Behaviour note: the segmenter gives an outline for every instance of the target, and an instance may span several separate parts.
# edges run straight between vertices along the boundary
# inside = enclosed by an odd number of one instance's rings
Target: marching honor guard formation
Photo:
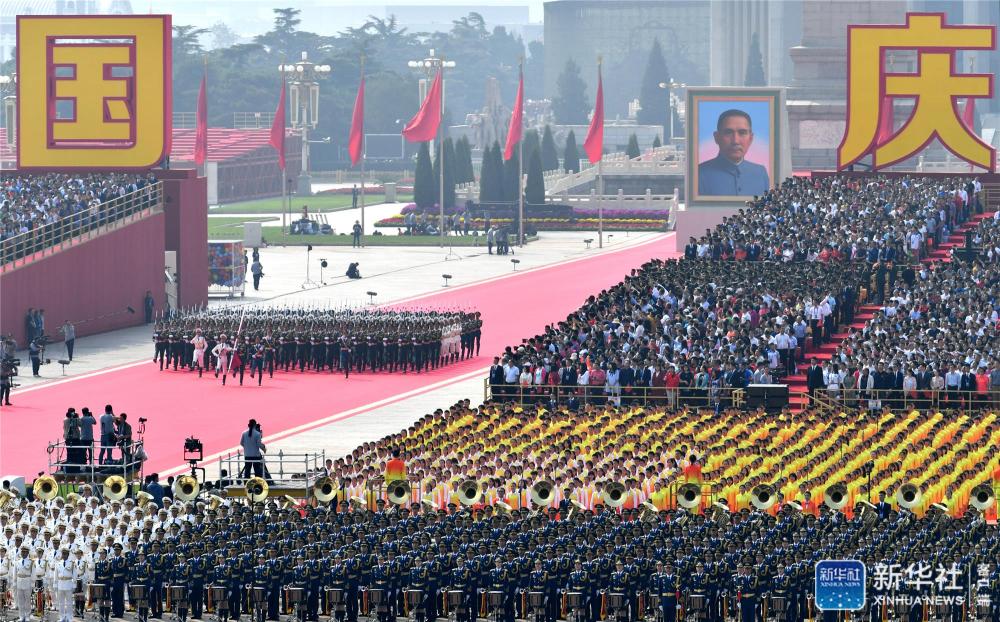
[[[480,312],[346,309],[213,308],[186,314],[176,314],[170,319],[155,323],[153,361],[162,369],[197,371],[200,378],[206,370],[221,378],[224,385],[230,373],[242,386],[246,370],[261,386],[265,372],[272,378],[275,370],[286,371],[343,373],[346,379],[353,372],[389,372],[412,373],[426,372],[479,354],[482,332]]]

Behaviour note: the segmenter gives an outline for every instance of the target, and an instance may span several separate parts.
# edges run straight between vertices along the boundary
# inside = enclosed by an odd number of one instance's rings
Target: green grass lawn
[[[341,211],[352,207],[352,198],[350,194],[329,194],[306,197],[293,196],[291,209],[292,213],[297,215],[301,214],[302,207],[308,205],[310,212],[318,213]],[[227,204],[209,210],[209,215],[241,213],[282,213],[282,201],[281,197]],[[372,205],[386,202],[383,193],[365,195],[366,205]],[[397,193],[397,202],[412,202],[412,194]]]
[[[208,220],[208,235],[209,239],[243,239],[243,223],[248,222],[265,222],[279,220],[275,217],[256,217],[252,218],[240,217],[210,217]]]
[[[279,233],[273,228],[264,228],[264,238],[268,245],[273,246],[311,245],[316,246],[351,246],[353,238],[349,235],[291,235]],[[436,236],[411,236],[367,235],[363,237],[365,246],[422,246],[433,247],[440,245],[440,239]],[[460,247],[485,246],[485,238],[481,236],[448,236],[445,244]],[[535,238],[527,238],[529,242]]]

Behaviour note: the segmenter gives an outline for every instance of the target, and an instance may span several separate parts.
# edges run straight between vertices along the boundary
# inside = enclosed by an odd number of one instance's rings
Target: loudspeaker
[[[783,384],[751,384],[746,388],[747,403],[747,407],[753,409],[762,407],[769,411],[779,411],[788,405],[789,399],[789,395],[788,386]]]

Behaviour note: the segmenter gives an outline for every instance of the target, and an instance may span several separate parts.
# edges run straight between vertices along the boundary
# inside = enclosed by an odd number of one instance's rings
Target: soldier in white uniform
[[[79,546],[74,549],[74,562],[76,577],[76,585],[74,589],[74,596],[75,610],[77,617],[84,618],[84,611],[86,587],[92,580],[92,574],[90,566],[85,556],[81,541]]]
[[[73,615],[73,595],[76,585],[76,569],[75,562],[70,559],[70,549],[63,547],[60,552],[60,558],[55,564],[54,570],[55,582],[55,594],[56,606],[59,613],[59,622],[71,622]]]
[[[7,547],[2,543],[0,543],[0,611],[6,612],[9,605],[7,598],[7,594],[12,585],[13,577],[13,558],[9,557]]]
[[[31,599],[35,577],[35,562],[30,558],[28,546],[22,546],[20,550],[20,556],[15,565],[15,597],[18,616],[20,622],[28,622],[31,614]]]

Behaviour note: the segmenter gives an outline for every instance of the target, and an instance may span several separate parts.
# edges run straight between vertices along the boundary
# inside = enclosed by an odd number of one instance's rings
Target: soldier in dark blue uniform
[[[675,622],[677,614],[678,596],[681,590],[680,577],[674,573],[672,566],[669,562],[657,562],[657,571],[650,583],[650,593],[653,601],[659,606],[663,622]]]
[[[583,567],[582,560],[577,558],[574,564],[574,570],[569,573],[568,580],[565,589],[566,592],[576,592],[582,594],[582,599],[580,609],[575,612],[576,622],[583,620],[590,622],[595,622],[590,605],[591,597],[591,592],[594,586],[590,577]]]
[[[534,567],[529,576],[528,591],[541,592],[543,595],[543,608],[542,613],[544,622],[555,622],[558,615],[558,602],[557,585],[555,577],[551,576],[545,569],[541,559],[536,559],[534,563]]]
[[[284,583],[284,565],[282,560],[278,556],[278,552],[276,548],[272,548],[269,552],[269,558],[265,564],[265,576],[267,579],[267,619],[274,621],[279,620],[280,604]]]
[[[494,592],[499,592],[502,594],[500,602],[496,612],[490,612],[501,622],[514,622],[513,594],[515,583],[511,578],[508,570],[504,565],[503,559],[498,555],[494,559],[494,567],[489,574],[489,591]]]
[[[346,586],[345,597],[347,622],[358,622],[359,604],[361,569],[356,558],[357,550],[349,547],[346,560],[344,562],[344,577]]]
[[[754,574],[751,574],[749,567],[744,564],[739,566],[739,572],[734,579],[734,588],[737,592],[737,597],[739,601],[739,613],[741,622],[758,622],[759,618],[759,599],[760,591],[758,579]]]
[[[105,591],[110,590],[113,582],[113,562],[108,559],[106,549],[100,549],[99,558],[95,565],[95,576],[94,583],[105,585]],[[99,611],[100,618],[105,622],[110,618],[112,608],[94,603],[95,608]],[[106,592],[105,598],[108,599],[108,593]]]
[[[225,555],[220,552],[216,556],[214,565],[210,569],[210,578],[213,586],[220,586],[226,588],[226,597],[224,605],[220,608],[220,602],[213,603],[217,616],[222,620],[229,620],[231,615],[232,597],[231,589],[232,577],[232,571],[230,566],[226,561]],[[223,608],[226,612],[225,616],[219,615]]]
[[[147,555],[147,561],[150,567],[150,575],[148,593],[151,615],[155,618],[162,618],[163,610],[163,583],[165,570],[159,542],[153,541],[150,546],[152,553]]]
[[[190,599],[191,573],[191,569],[186,560],[186,556],[182,553],[178,553],[176,557],[176,563],[171,571],[170,578],[170,586],[181,586],[186,588],[187,600],[173,603],[174,610],[179,619],[183,622],[187,619]]]
[[[142,585],[146,587],[146,601],[141,607],[139,602],[129,603],[135,607],[140,620],[144,620],[148,617],[149,603],[149,587],[151,580],[151,567],[146,558],[144,551],[138,550],[135,554],[135,560],[130,567],[128,580],[130,585]]]
[[[192,619],[200,620],[202,616],[205,586],[205,581],[207,572],[208,562],[203,556],[199,555],[200,547],[195,543],[192,547],[191,558],[189,562],[190,572],[190,606]]]
[[[414,615],[418,622],[424,622],[426,616],[428,595],[427,594],[427,579],[428,569],[418,556],[415,561],[409,572],[406,590],[418,590],[422,592],[422,597]]]
[[[613,614],[617,620],[627,619],[631,616],[629,612],[631,604],[630,583],[630,576],[623,561],[620,557],[616,563],[615,569],[611,574],[607,587],[608,594],[617,593],[624,595],[623,609],[619,610],[612,610],[610,602],[608,603],[609,614]]]
[[[114,555],[111,559],[112,579],[111,586],[112,616],[118,618],[123,617],[125,609],[125,588],[128,572],[128,565],[126,560],[122,555],[122,546],[119,542],[114,545]]]
[[[473,590],[474,581],[470,570],[465,561],[459,561],[458,565],[451,571],[449,579],[449,589],[462,592],[462,600],[456,615],[457,622],[474,622],[476,617],[476,603],[475,594]]]

